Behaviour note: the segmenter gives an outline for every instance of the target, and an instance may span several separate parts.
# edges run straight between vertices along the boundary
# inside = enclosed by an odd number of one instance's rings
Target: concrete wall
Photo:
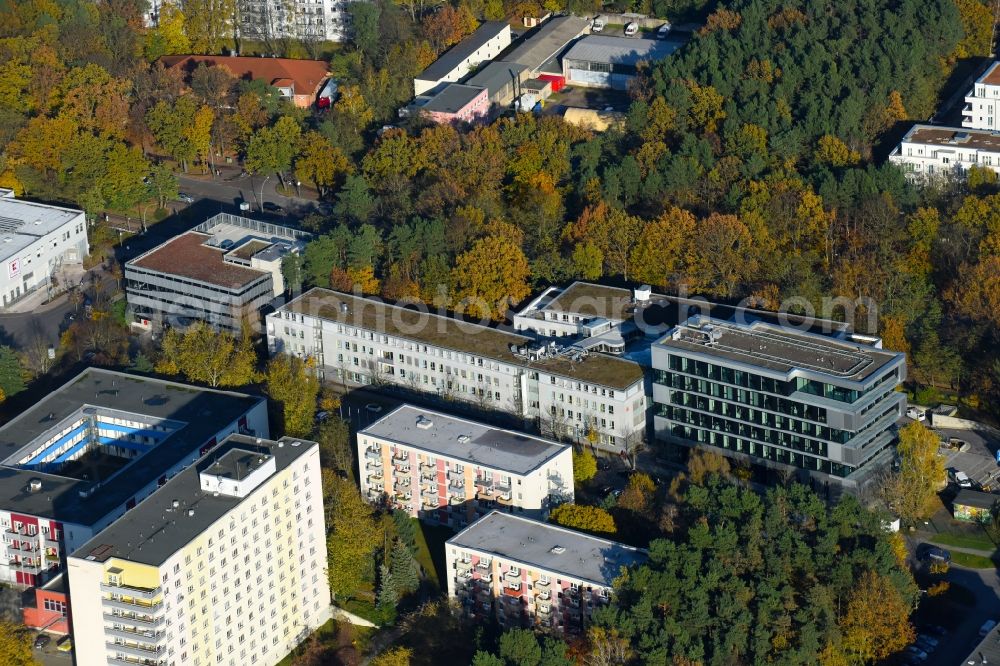
[[[936,428],[959,430],[969,430],[979,432],[996,439],[1000,441],[1000,430],[981,422],[928,412],[930,419],[931,425]]]

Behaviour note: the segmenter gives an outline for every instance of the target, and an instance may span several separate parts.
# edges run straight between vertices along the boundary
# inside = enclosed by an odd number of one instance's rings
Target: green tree
[[[191,45],[185,30],[186,17],[180,7],[171,2],[164,2],[159,7],[159,15],[155,26],[148,30],[144,49],[147,58],[152,61],[164,55],[191,53]]]
[[[418,589],[420,582],[419,566],[414,558],[409,546],[400,538],[395,540],[392,551],[390,571],[398,593],[402,596],[413,593]]]
[[[353,28],[353,41],[358,51],[364,56],[371,56],[379,46],[379,19],[381,15],[381,6],[376,3],[361,1],[348,3],[347,10],[352,19],[351,23]]]
[[[399,594],[389,567],[383,563],[380,567],[379,572],[379,586],[376,606],[383,623],[392,624],[396,617],[397,611],[396,606],[399,599]]]
[[[36,660],[32,650],[32,632],[21,624],[4,619],[0,621],[0,663],[11,666],[39,666],[40,662]]]
[[[610,513],[598,507],[566,503],[557,507],[550,513],[549,520],[554,523],[575,529],[600,535],[613,535],[617,531],[614,520]]]
[[[347,421],[333,415],[320,424],[317,432],[316,439],[320,446],[320,457],[322,465],[339,473],[343,476],[350,478],[354,467],[354,459],[352,450],[350,429]]]
[[[597,470],[597,462],[595,456],[585,448],[578,452],[574,451],[572,455],[574,482],[579,485],[585,484],[595,477]]]
[[[129,367],[129,370],[144,374],[149,374],[155,372],[155,366],[149,358],[144,352],[139,352],[135,357]]]
[[[170,328],[165,332],[161,345],[161,356],[156,368],[158,372],[169,374],[181,374],[191,381],[203,383],[213,387],[243,386],[254,382],[257,376],[256,369],[257,358],[249,330],[246,326],[239,339],[229,334],[216,330],[204,322],[197,322],[183,332]]]
[[[307,437],[312,431],[320,385],[314,370],[314,361],[310,358],[305,360],[286,354],[278,354],[268,362],[266,374],[266,394],[281,408],[282,430],[286,435],[294,437]]]
[[[455,288],[455,301],[464,305],[463,311],[475,317],[486,318],[498,321],[504,318],[509,307],[526,297],[530,292],[527,282],[530,271],[528,263],[523,252],[511,238],[498,235],[491,235],[476,241],[468,251],[458,256],[451,280]]]
[[[911,608],[893,584],[886,576],[867,570],[861,576],[848,596],[846,612],[840,623],[845,651],[852,663],[867,664],[883,660],[893,654],[901,651],[915,639],[915,633],[909,619]]]
[[[397,646],[388,649],[373,658],[370,662],[371,666],[409,666],[414,651],[409,648]]]
[[[289,253],[282,258],[281,271],[285,286],[285,293],[293,295],[301,294],[303,279],[304,259],[299,253]]]
[[[26,388],[25,381],[25,370],[17,353],[10,346],[2,345],[0,348],[0,387],[6,399],[8,399]]]
[[[186,16],[185,31],[190,40],[191,50],[196,53],[204,53],[213,54],[221,52],[222,48],[230,41],[229,37],[232,33],[232,22],[237,14],[235,0],[185,0],[183,5]]]
[[[588,241],[575,244],[572,255],[572,262],[574,271],[576,276],[584,280],[595,280],[601,277],[603,270],[604,255],[596,245]]]
[[[538,666],[542,658],[542,649],[534,633],[529,629],[511,628],[502,634],[499,641],[499,655],[511,666]]]
[[[159,208],[165,208],[168,201],[176,199],[179,193],[179,185],[176,175],[167,167],[163,165],[154,165],[150,169],[147,185],[147,196],[156,200],[157,204]]]
[[[328,569],[331,590],[337,599],[345,600],[354,597],[361,588],[362,580],[371,579],[373,566],[373,553],[381,542],[381,536],[376,526],[373,509],[363,499],[355,483],[351,480],[335,476],[329,479],[330,534],[327,543],[329,564]]]
[[[508,666],[504,660],[495,655],[485,651],[477,651],[474,656],[472,662],[472,666]]]
[[[896,447],[900,462],[898,472],[889,474],[884,481],[882,491],[887,504],[904,521],[910,524],[933,513],[937,499],[937,492],[946,481],[944,459],[938,455],[939,437],[917,420],[902,427],[899,432],[899,440]]]

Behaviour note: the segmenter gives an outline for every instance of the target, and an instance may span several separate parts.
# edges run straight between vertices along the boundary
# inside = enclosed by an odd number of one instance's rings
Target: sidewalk
[[[46,302],[49,297],[49,289],[45,287],[40,287],[19,301],[4,309],[3,313],[7,314],[30,313],[40,313],[48,311],[62,305],[66,298],[67,288],[80,285],[86,273],[81,264],[68,264],[59,269],[54,276],[61,291],[50,301]]]

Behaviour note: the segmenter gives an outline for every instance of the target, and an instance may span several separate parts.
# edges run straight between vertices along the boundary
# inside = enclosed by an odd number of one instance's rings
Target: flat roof
[[[583,282],[574,282],[539,309],[548,311],[572,313],[587,317],[599,317],[624,321],[629,318],[633,308],[633,295],[631,290]]]
[[[958,664],[966,664],[976,666],[983,666],[1000,663],[1000,623],[992,628],[976,647],[970,652],[964,661],[959,661]]]
[[[961,147],[1000,153],[1000,132],[982,130],[922,125],[918,124],[913,126],[904,137],[902,141],[906,143],[910,143],[943,147]]]
[[[470,35],[443,54],[415,78],[424,81],[438,81],[444,78],[484,45],[509,29],[509,24],[502,21],[488,21],[483,23]]]
[[[607,35],[588,35],[576,42],[564,55],[564,59],[633,66],[642,61],[655,61],[664,59],[680,48],[684,42],[669,40],[632,38]]]
[[[15,257],[37,240],[67,224],[79,219],[83,215],[83,211],[17,199],[11,194],[0,196],[0,261]],[[23,266],[22,273],[27,272]]]
[[[229,289],[239,289],[267,277],[268,272],[225,261],[226,248],[210,246],[206,243],[214,236],[194,231],[189,231],[171,239],[134,259],[127,262],[126,267],[135,267],[159,272],[167,275],[176,276]]]
[[[529,567],[562,574],[598,585],[610,587],[621,572],[621,568],[643,563],[647,557],[646,551],[620,543],[592,536],[562,527],[498,511],[493,511],[449,539],[447,544],[460,548],[468,548],[521,563]]]
[[[523,475],[527,474],[553,458],[569,450],[568,446],[543,438],[460,418],[442,413],[404,404],[358,433],[475,464]]]
[[[529,361],[511,350],[511,346],[520,347],[530,346],[535,342],[532,338],[445,316],[368,298],[350,295],[326,289],[314,288],[278,309],[314,316],[451,350],[490,358],[517,366],[535,368],[549,373],[616,389],[626,389],[643,380],[643,370],[637,363],[601,354],[590,354],[578,361],[566,356],[552,357]]]
[[[901,359],[902,353],[886,351],[870,346],[792,330],[758,321],[745,325],[704,317],[695,317],[675,327],[656,343],[664,347],[695,352],[787,374],[794,370],[804,370],[822,374],[838,379],[862,381],[872,376],[887,365]]]
[[[483,92],[484,88],[455,83],[451,83],[429,100],[422,108],[423,110],[444,113],[456,114],[473,102]]]
[[[519,63],[503,62],[490,62],[465,82],[470,85],[486,88],[490,97],[492,97],[507,85],[512,85],[514,80],[519,80],[522,74],[527,68]]]
[[[537,71],[549,60],[555,56],[561,51],[573,40],[588,30],[590,26],[590,21],[581,17],[571,16],[559,16],[547,20],[534,32],[525,37],[517,46],[499,60],[506,62],[513,62],[522,64],[532,71]]]
[[[278,441],[260,440],[240,435],[232,435],[224,440],[218,447],[178,474],[155,492],[76,550],[71,556],[76,559],[104,562],[113,558],[159,567],[171,556],[252,495],[242,498],[231,495],[202,490],[199,473],[213,466],[217,460],[228,460],[231,456],[268,455],[275,459],[276,473],[288,467],[292,462],[318,445],[313,442],[286,437]],[[174,508],[174,500],[180,505]]]
[[[963,488],[958,491],[953,501],[953,505],[967,506],[984,509],[992,509],[995,504],[1000,500],[1000,495]]]
[[[0,460],[6,460],[31,442],[49,433],[53,427],[82,408],[89,406],[178,421],[184,425],[118,472],[86,499],[80,497],[79,492],[94,488],[95,482],[0,464],[0,509],[85,525],[95,523],[206,443],[221,430],[265,399],[249,395],[203,388],[96,368],[89,368],[4,425],[0,430]],[[29,481],[36,478],[42,481],[41,491],[29,492]]]
[[[1000,69],[998,69],[998,65],[1000,65],[1000,61],[994,61],[977,81],[978,82],[990,85],[1000,85]]]

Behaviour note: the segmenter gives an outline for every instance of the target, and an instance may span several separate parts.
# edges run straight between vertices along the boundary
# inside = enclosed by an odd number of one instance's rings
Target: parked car
[[[918,421],[922,421],[926,420],[926,410],[922,408],[914,406],[912,406],[907,409],[906,416],[914,420]]]
[[[945,549],[927,543],[923,543],[917,547],[916,554],[918,559],[924,561],[929,561],[950,562],[951,557],[950,552]]]
[[[926,652],[915,646],[911,645],[906,648],[906,653],[917,659],[922,662],[927,660],[928,656]]]
[[[938,641],[930,637],[921,635],[915,641],[916,646],[929,653],[933,652],[938,645]]]
[[[365,407],[366,411],[373,414],[381,413],[383,409],[382,406],[376,403],[368,403]]]
[[[966,473],[961,471],[957,471],[954,476],[955,476],[955,481],[958,486],[962,488],[972,488],[972,482],[970,478]]]
[[[926,625],[919,628],[923,633],[938,638],[942,638],[948,635],[948,631],[945,627],[938,625]]]
[[[34,645],[35,649],[41,649],[47,646],[51,642],[51,638],[48,634],[41,633],[35,638]]]
[[[315,416],[315,420],[317,423],[321,423],[325,421],[329,418],[330,414],[328,411],[319,411]]]
[[[672,26],[668,20],[662,25],[658,28],[656,35],[658,39],[666,39],[671,31]]]
[[[182,202],[190,204],[196,200],[190,195],[182,192],[178,194],[177,199]]]
[[[629,22],[631,23],[627,24],[624,30],[624,36],[634,36],[638,33],[639,29],[638,23],[633,22]]]
[[[597,33],[601,32],[605,28],[606,24],[605,20],[601,17],[597,16],[594,20],[591,27],[591,33]]]
[[[280,206],[272,202],[264,202],[262,209],[266,212],[277,214],[284,214],[284,209]]]
[[[980,627],[979,634],[980,637],[984,637],[988,635],[997,625],[997,621],[993,620],[988,620]]]

